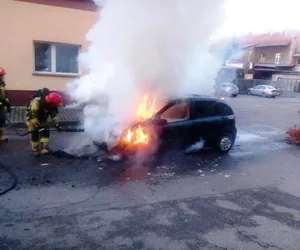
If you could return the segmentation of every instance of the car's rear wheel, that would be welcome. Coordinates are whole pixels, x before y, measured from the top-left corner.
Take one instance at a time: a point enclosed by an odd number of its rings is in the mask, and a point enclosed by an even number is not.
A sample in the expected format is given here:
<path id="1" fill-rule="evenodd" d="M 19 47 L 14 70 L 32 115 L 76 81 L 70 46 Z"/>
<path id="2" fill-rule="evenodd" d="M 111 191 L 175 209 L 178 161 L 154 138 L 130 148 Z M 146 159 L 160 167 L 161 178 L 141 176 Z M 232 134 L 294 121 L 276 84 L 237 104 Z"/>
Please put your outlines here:
<path id="1" fill-rule="evenodd" d="M 262 93 L 262 97 L 266 98 L 267 97 L 266 93 Z"/>
<path id="2" fill-rule="evenodd" d="M 237 97 L 237 94 L 234 94 L 231 96 L 236 97 Z"/>
<path id="3" fill-rule="evenodd" d="M 218 139 L 217 144 L 217 148 L 220 153 L 228 153 L 231 149 L 234 143 L 234 140 L 232 135 L 228 133 L 229 134 L 224 134 Z"/>

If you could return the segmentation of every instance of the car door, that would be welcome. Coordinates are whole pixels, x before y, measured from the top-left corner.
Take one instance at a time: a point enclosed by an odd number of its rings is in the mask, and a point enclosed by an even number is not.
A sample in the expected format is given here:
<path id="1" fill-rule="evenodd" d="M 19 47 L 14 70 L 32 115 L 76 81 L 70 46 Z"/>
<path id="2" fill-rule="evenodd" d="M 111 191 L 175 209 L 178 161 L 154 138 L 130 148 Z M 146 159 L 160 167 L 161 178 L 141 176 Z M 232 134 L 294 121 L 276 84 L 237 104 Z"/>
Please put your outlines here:
<path id="1" fill-rule="evenodd" d="M 189 135 L 188 137 L 189 129 L 191 124 L 190 119 L 190 103 L 188 99 L 183 101 L 177 101 L 170 104 L 168 108 L 159 114 L 160 119 L 165 120 L 166 124 L 162 127 L 160 132 L 160 136 L 161 146 L 176 149 L 184 148 L 188 143 Z"/>
<path id="2" fill-rule="evenodd" d="M 252 91 L 252 94 L 255 95 L 259 95 L 259 93 L 260 85 L 256 86 L 255 86 Z"/>
<path id="3" fill-rule="evenodd" d="M 259 90 L 258 95 L 262 96 L 263 94 L 264 92 L 265 94 L 266 88 L 265 86 L 261 86 Z"/>
<path id="4" fill-rule="evenodd" d="M 210 141 L 212 136 L 213 130 L 211 126 L 212 125 L 211 121 L 213 109 L 212 108 L 212 104 L 213 102 L 209 100 L 197 100 L 192 103 L 191 104 L 191 116 L 192 124 L 191 124 L 189 133 L 191 145 L 192 144 L 199 142 L 201 139 L 205 141 L 205 145 L 209 141 Z"/>

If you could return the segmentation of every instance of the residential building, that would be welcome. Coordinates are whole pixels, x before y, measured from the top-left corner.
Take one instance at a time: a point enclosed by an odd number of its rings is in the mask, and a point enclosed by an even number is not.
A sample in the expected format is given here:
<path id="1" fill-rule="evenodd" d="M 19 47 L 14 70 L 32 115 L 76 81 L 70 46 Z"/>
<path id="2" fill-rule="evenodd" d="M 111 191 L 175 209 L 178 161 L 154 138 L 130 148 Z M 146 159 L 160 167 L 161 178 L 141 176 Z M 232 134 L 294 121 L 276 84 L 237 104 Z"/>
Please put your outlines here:
<path id="1" fill-rule="evenodd" d="M 92 0 L 1 0 L 0 17 L 1 29 L 2 33 L 0 41 L 0 66 L 4 68 L 7 72 L 6 78 L 8 93 L 10 96 L 13 104 L 18 105 L 24 104 L 33 91 L 45 87 L 55 91 L 62 91 L 66 82 L 78 77 L 83 73 L 78 64 L 78 57 L 79 53 L 86 51 L 89 45 L 85 38 L 85 36 L 91 27 L 96 23 L 99 18 L 99 13 L 96 6 Z"/>
<path id="2" fill-rule="evenodd" d="M 288 65 L 292 65 L 292 57 L 294 50 L 295 52 L 296 40 L 297 38 L 291 35 L 277 34 L 265 34 L 261 35 L 257 35 L 239 40 L 239 45 L 244 46 L 248 44 L 249 48 L 246 54 L 247 60 L 253 63 L 258 64 L 265 64 Z"/>

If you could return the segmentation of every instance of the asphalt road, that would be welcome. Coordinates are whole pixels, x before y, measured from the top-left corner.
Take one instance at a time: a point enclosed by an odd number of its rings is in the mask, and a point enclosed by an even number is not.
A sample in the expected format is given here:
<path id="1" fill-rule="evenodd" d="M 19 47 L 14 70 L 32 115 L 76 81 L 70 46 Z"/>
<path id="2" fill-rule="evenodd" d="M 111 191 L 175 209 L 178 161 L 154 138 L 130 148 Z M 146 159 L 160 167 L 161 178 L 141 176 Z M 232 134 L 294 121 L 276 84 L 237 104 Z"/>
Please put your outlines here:
<path id="1" fill-rule="evenodd" d="M 142 167 L 135 161 L 121 163 L 96 157 L 76 159 L 63 154 L 58 154 L 36 159 L 31 156 L 28 138 L 19 138 L 9 131 L 10 143 L 1 145 L 0 154 L 0 161 L 8 166 L 17 174 L 19 181 L 17 188 L 0 198 L 0 249 L 186 249 L 300 249 L 300 148 L 284 143 L 285 131 L 297 123 L 297 111 L 300 107 L 299 99 L 290 98 L 266 99 L 248 96 L 240 96 L 227 101 L 232 105 L 237 117 L 238 136 L 235 147 L 228 156 L 220 156 L 213 152 L 207 151 L 185 157 L 181 152 L 170 152 L 153 164 L 146 164 Z M 88 141 L 86 134 L 71 134 L 53 133 L 52 142 L 54 149 L 76 150 L 82 141 Z M 0 189 L 7 187 L 10 182 L 9 176 L 0 169 Z"/>

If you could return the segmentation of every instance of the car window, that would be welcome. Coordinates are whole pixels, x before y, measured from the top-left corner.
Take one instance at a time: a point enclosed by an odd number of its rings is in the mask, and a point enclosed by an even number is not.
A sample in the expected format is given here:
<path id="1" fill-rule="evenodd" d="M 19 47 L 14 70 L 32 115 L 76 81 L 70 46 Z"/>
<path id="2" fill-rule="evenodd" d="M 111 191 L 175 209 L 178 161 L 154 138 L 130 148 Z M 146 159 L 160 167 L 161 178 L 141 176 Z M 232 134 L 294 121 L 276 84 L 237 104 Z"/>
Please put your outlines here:
<path id="1" fill-rule="evenodd" d="M 261 86 L 259 85 L 257 86 L 255 86 L 254 89 L 260 89 Z"/>
<path id="2" fill-rule="evenodd" d="M 233 115 L 233 112 L 231 108 L 227 105 L 223 103 L 219 102 L 215 102 L 213 106 L 214 117 L 215 116 L 226 116 Z"/>
<path id="3" fill-rule="evenodd" d="M 187 102 L 183 102 L 181 103 L 177 103 L 170 107 L 166 110 L 160 115 L 161 119 L 163 119 L 167 120 L 168 123 L 172 122 L 185 120 L 189 118 L 189 105 Z"/>
<path id="4" fill-rule="evenodd" d="M 266 89 L 266 87 L 265 86 L 261 86 L 260 89 Z"/>
<path id="5" fill-rule="evenodd" d="M 196 101 L 194 105 L 194 111 L 193 118 L 197 119 L 198 118 L 204 118 L 213 116 L 213 108 L 214 102 L 208 101 Z"/>

